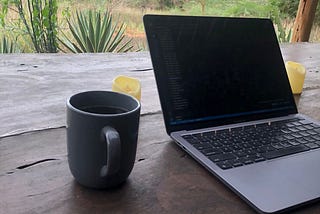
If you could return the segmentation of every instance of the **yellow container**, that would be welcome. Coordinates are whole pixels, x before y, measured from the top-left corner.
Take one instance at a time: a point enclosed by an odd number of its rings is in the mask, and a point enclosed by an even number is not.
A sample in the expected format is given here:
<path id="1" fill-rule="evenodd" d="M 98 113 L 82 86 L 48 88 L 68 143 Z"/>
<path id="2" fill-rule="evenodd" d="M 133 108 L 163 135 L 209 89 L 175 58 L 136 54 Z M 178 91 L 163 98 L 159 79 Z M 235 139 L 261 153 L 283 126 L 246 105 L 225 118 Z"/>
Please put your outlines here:
<path id="1" fill-rule="evenodd" d="M 301 94 L 302 92 L 304 82 L 306 73 L 305 67 L 301 64 L 296 62 L 291 61 L 287 61 L 285 64 L 286 68 L 292 91 L 293 94 Z"/>
<path id="2" fill-rule="evenodd" d="M 128 94 L 134 97 L 140 101 L 141 97 L 141 87 L 140 82 L 138 79 L 126 76 L 121 75 L 119 76 L 118 76 L 113 79 L 112 88 L 113 91 Z"/>

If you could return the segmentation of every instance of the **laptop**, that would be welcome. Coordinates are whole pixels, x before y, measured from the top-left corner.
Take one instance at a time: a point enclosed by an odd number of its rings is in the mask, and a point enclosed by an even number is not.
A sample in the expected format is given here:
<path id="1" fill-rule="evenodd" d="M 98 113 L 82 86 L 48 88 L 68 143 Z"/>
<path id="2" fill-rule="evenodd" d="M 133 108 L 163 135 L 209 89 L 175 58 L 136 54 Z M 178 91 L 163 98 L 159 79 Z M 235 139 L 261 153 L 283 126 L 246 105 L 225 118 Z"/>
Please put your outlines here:
<path id="1" fill-rule="evenodd" d="M 157 15 L 147 14 L 143 19 L 167 133 L 178 145 L 257 211 L 261 213 L 272 213 L 286 211 L 317 200 L 320 195 L 320 123 L 304 115 L 298 113 L 273 25 L 270 19 L 258 18 L 241 18 Z"/>

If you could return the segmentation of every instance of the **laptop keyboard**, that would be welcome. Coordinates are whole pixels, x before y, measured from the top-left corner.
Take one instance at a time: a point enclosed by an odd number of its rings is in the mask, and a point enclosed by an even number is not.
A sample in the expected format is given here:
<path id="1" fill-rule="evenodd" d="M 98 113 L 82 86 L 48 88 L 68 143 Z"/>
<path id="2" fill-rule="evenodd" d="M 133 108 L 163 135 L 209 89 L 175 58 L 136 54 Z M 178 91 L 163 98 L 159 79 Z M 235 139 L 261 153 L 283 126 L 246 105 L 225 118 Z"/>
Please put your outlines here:
<path id="1" fill-rule="evenodd" d="M 297 119 L 299 118 L 260 124 L 221 130 L 205 132 L 201 133 L 184 135 L 183 138 L 215 163 L 222 169 L 228 169 L 276 158 L 301 152 L 316 149 L 320 147 L 320 126 L 304 119 Z"/>

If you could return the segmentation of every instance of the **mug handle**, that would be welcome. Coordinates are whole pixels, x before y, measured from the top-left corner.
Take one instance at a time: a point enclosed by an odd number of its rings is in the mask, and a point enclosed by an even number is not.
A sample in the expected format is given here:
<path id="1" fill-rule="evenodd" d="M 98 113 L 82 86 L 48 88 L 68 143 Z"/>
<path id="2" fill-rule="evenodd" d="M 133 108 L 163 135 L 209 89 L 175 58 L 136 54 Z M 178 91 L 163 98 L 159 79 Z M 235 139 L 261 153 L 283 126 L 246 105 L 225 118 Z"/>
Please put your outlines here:
<path id="1" fill-rule="evenodd" d="M 121 143 L 119 133 L 113 128 L 109 126 L 102 128 L 102 130 L 103 138 L 106 143 L 107 147 L 106 158 L 106 165 L 103 166 L 100 171 L 100 175 L 101 177 L 105 177 L 111 175 L 112 175 L 118 172 L 120 168 L 121 156 Z"/>

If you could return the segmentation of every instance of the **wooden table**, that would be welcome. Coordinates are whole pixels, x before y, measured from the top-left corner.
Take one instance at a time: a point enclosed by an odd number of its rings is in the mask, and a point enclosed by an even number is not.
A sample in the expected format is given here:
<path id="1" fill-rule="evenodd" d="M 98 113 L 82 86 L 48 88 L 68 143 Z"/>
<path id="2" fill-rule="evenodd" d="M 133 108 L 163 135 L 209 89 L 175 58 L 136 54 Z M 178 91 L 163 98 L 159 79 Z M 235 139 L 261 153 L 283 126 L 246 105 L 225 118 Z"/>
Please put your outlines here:
<path id="1" fill-rule="evenodd" d="M 148 52 L 122 54 L 32 54 L 2 55 L 0 59 L 0 175 L 0 213 L 255 213 L 249 206 L 177 146 L 170 139 L 166 134 L 164 126 L 151 64 Z M 84 90 L 111 89 L 111 80 L 118 74 L 129 75 L 140 79 L 142 83 L 142 110 L 137 154 L 134 168 L 126 183 L 119 188 L 108 190 L 96 190 L 84 188 L 75 182 L 68 168 L 66 147 L 65 114 L 65 100 L 72 94 Z M 285 60 L 293 60 L 304 64 L 307 69 L 306 81 L 302 95 L 295 98 L 301 112 L 320 120 L 320 44 L 302 43 L 300 44 L 285 44 L 281 46 Z M 320 213 L 320 202 L 295 211 L 297 213 Z"/>

